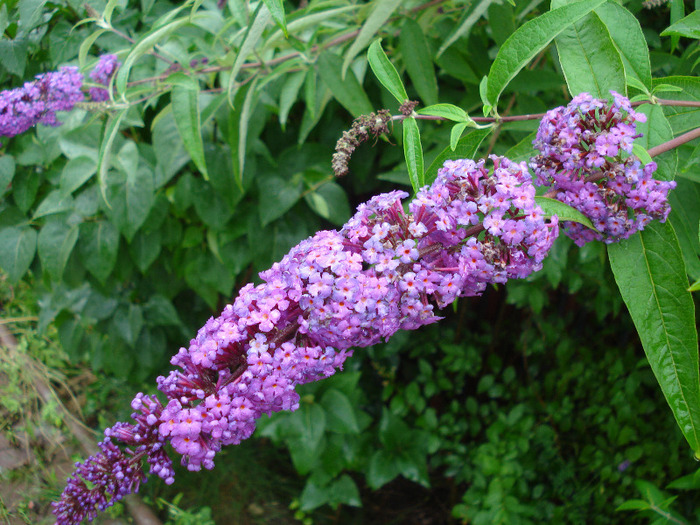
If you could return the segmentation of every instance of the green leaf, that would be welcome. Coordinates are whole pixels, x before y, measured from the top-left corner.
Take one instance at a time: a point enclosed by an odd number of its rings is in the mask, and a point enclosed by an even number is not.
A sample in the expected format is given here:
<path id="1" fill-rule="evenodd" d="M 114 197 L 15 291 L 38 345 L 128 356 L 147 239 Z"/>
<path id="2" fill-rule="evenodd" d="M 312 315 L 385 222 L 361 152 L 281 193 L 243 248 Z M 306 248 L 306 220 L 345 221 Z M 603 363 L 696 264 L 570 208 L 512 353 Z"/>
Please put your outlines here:
<path id="1" fill-rule="evenodd" d="M 282 128 L 285 129 L 288 116 L 291 108 L 297 100 L 298 93 L 305 80 L 306 72 L 304 71 L 299 71 L 288 75 L 283 85 L 280 93 L 279 108 L 279 121 Z"/>
<path id="2" fill-rule="evenodd" d="M 259 208 L 260 219 L 263 227 L 267 225 L 274 220 L 280 217 L 294 205 L 300 199 L 303 189 L 303 182 L 299 176 L 295 176 L 290 179 L 285 179 L 275 176 L 258 178 L 258 185 L 265 196 L 266 205 Z"/>
<path id="3" fill-rule="evenodd" d="M 117 229 L 111 222 L 104 220 L 93 222 L 85 222 L 80 227 L 81 233 L 78 245 L 78 250 L 83 264 L 88 271 L 97 278 L 100 282 L 104 283 L 115 267 L 119 243 L 119 233 Z"/>
<path id="4" fill-rule="evenodd" d="M 381 39 L 378 39 L 370 45 L 367 55 L 369 64 L 376 77 L 380 82 L 395 98 L 401 104 L 409 99 L 402 81 L 396 69 L 386 55 L 381 46 Z"/>
<path id="5" fill-rule="evenodd" d="M 639 81 L 649 91 L 652 87 L 651 70 L 649 48 L 637 18 L 625 8 L 614 2 L 608 2 L 594 10 L 608 30 L 614 44 L 617 48 L 624 64 L 625 75 L 631 85 L 630 78 Z"/>
<path id="6" fill-rule="evenodd" d="M 85 156 L 80 156 L 69 159 L 62 171 L 60 182 L 60 188 L 63 193 L 67 195 L 78 189 L 94 175 L 97 171 L 97 164 L 95 159 Z"/>
<path id="7" fill-rule="evenodd" d="M 626 95 L 626 82 L 624 72 L 624 66 L 620 54 L 613 43 L 606 27 L 596 13 L 590 13 L 561 32 L 555 39 L 560 62 L 571 94 L 576 95 L 582 92 L 591 93 L 594 97 L 607 99 L 610 95 L 608 91 L 613 90 Z"/>
<path id="8" fill-rule="evenodd" d="M 260 4 L 254 15 L 253 21 L 248 27 L 246 34 L 236 56 L 230 72 L 229 82 L 227 90 L 229 101 L 233 105 L 235 92 L 239 86 L 236 82 L 236 78 L 244 62 L 253 51 L 260 40 L 263 32 L 271 17 L 270 12 L 264 4 Z"/>
<path id="9" fill-rule="evenodd" d="M 404 154 L 409 175 L 414 192 L 418 192 L 419 189 L 425 185 L 424 162 L 420 134 L 415 118 L 410 117 L 403 120 L 403 136 Z"/>
<path id="10" fill-rule="evenodd" d="M 153 173 L 146 166 L 142 166 L 137 170 L 126 174 L 110 170 L 107 187 L 107 196 L 112 207 L 105 207 L 105 212 L 123 235 L 130 242 L 147 217 L 155 201 L 154 193 L 155 189 Z"/>
<path id="11" fill-rule="evenodd" d="M 106 195 L 106 175 L 110 165 L 110 161 L 112 146 L 117 135 L 122 120 L 126 114 L 127 109 L 122 110 L 109 116 L 106 123 L 102 140 L 100 145 L 97 162 L 97 168 L 98 178 L 101 194 L 108 207 L 111 205 Z"/>
<path id="12" fill-rule="evenodd" d="M 437 176 L 437 172 L 443 165 L 446 160 L 453 160 L 463 158 L 473 158 L 484 138 L 490 134 L 492 128 L 476 129 L 471 131 L 459 140 L 457 147 L 453 150 L 449 147 L 445 148 L 430 165 L 426 171 L 426 184 L 431 184 Z"/>
<path id="13" fill-rule="evenodd" d="M 651 509 L 650 503 L 644 500 L 636 499 L 631 499 L 626 501 L 615 509 L 616 511 L 631 510 L 646 510 Z"/>
<path id="14" fill-rule="evenodd" d="M 27 39 L 23 38 L 9 39 L 3 37 L 0 41 L 0 64 L 9 72 L 19 77 L 23 77 L 25 69 L 29 43 Z"/>
<path id="15" fill-rule="evenodd" d="M 247 137 L 250 119 L 257 103 L 259 94 L 256 88 L 259 78 L 255 78 L 246 93 L 240 112 L 240 117 L 238 129 L 238 146 L 237 153 L 238 159 L 237 182 L 240 189 L 242 190 L 243 186 L 242 184 L 244 171 L 247 148 Z"/>
<path id="16" fill-rule="evenodd" d="M 370 459 L 368 468 L 365 475 L 368 485 L 375 490 L 388 483 L 399 475 L 399 470 L 395 457 L 385 450 L 379 450 L 374 453 Z"/>
<path id="17" fill-rule="evenodd" d="M 454 105 L 445 103 L 441 103 L 428 106 L 421 109 L 416 112 L 421 115 L 427 115 L 440 117 L 457 122 L 464 122 L 466 123 L 471 121 L 466 111 Z"/>
<path id="18" fill-rule="evenodd" d="M 687 290 L 687 277 L 681 251 L 674 231 L 669 223 L 652 222 L 640 233 L 623 242 L 608 245 L 608 253 L 612 269 L 620 291 L 636 327 L 652 369 L 681 430 L 696 456 L 700 457 L 700 386 L 697 331 L 695 324 L 695 310 L 692 297 Z"/>
<path id="19" fill-rule="evenodd" d="M 285 13 L 283 4 L 283 0 L 263 0 L 264 4 L 268 9 L 273 19 L 278 26 L 283 32 L 286 38 L 288 36 L 288 32 L 285 17 Z"/>
<path id="20" fill-rule="evenodd" d="M 164 326 L 172 325 L 173 326 L 178 326 L 182 324 L 175 308 L 170 300 L 161 294 L 155 294 L 150 297 L 144 306 L 144 312 L 146 321 L 151 325 Z"/>
<path id="21" fill-rule="evenodd" d="M 700 39 L 700 10 L 695 10 L 687 16 L 674 23 L 661 33 L 661 36 L 669 36 L 673 35 L 686 37 L 694 39 Z"/>
<path id="22" fill-rule="evenodd" d="M 462 135 L 468 124 L 468 123 L 464 122 L 460 122 L 453 125 L 450 135 L 450 149 L 454 152 Z"/>
<path id="23" fill-rule="evenodd" d="M 81 44 L 79 50 L 78 57 L 79 61 L 79 65 L 82 70 L 86 65 L 87 54 L 88 54 L 90 48 L 99 37 L 107 31 L 107 30 L 103 28 L 99 28 L 90 34 Z"/>
<path id="24" fill-rule="evenodd" d="M 112 14 L 115 8 L 120 4 L 120 0 L 109 0 L 103 12 L 102 17 L 108 26 L 111 26 L 111 20 Z"/>
<path id="25" fill-rule="evenodd" d="M 336 100 L 354 116 L 358 116 L 364 114 L 368 114 L 372 112 L 372 106 L 365 92 L 352 71 L 348 72 L 344 79 L 341 74 L 342 62 L 340 57 L 328 51 L 324 51 L 319 56 L 316 64 L 318 73 L 324 83 L 330 90 Z"/>
<path id="26" fill-rule="evenodd" d="M 24 31 L 29 32 L 37 26 L 40 22 L 43 10 L 47 0 L 22 0 L 17 6 L 19 14 L 20 23 Z"/>
<path id="27" fill-rule="evenodd" d="M 319 457 L 326 426 L 326 419 L 324 410 L 317 404 L 304 403 L 288 419 L 290 433 L 294 433 L 295 437 L 288 439 L 288 445 L 292 458 L 295 467 L 300 474 L 307 474 L 317 462 Z"/>
<path id="28" fill-rule="evenodd" d="M 474 4 L 471 9 L 466 9 L 457 23 L 455 28 L 443 42 L 437 53 L 438 57 L 442 55 L 448 47 L 449 47 L 457 40 L 462 37 L 467 38 L 472 28 L 475 24 L 487 11 L 489 7 L 495 0 L 479 0 L 479 2 Z"/>
<path id="29" fill-rule="evenodd" d="M 536 196 L 535 199 L 536 203 L 541 207 L 546 216 L 557 216 L 560 222 L 565 221 L 570 221 L 580 223 L 587 227 L 595 230 L 594 226 L 588 218 L 579 211 L 572 207 L 555 199 L 541 196 Z"/>
<path id="30" fill-rule="evenodd" d="M 395 10 L 401 4 L 401 0 L 375 0 L 371 5 L 371 10 L 364 22 L 362 28 L 350 47 L 344 54 L 344 58 L 341 69 L 341 78 L 345 79 L 349 66 L 361 50 L 373 39 L 375 34 L 383 27 L 385 23 Z"/>
<path id="31" fill-rule="evenodd" d="M 131 346 L 135 344 L 142 329 L 144 324 L 142 307 L 136 304 L 131 303 L 127 305 L 122 304 L 116 311 L 112 320 L 112 329 L 115 334 Z"/>
<path id="32" fill-rule="evenodd" d="M 603 4 L 607 0 L 583 0 L 578 2 L 555 9 L 527 22 L 516 31 L 501 47 L 490 69 L 486 89 L 486 100 L 490 105 L 495 107 L 503 90 L 522 68 L 549 44 L 557 35 L 594 9 Z"/>
<path id="33" fill-rule="evenodd" d="M 177 73 L 167 79 L 174 84 L 171 95 L 173 115 L 179 132 L 187 151 L 205 180 L 209 179 L 204 153 L 201 131 L 201 118 L 199 104 L 199 82 L 183 73 Z"/>
<path id="34" fill-rule="evenodd" d="M 400 31 L 399 46 L 407 72 L 417 92 L 425 104 L 436 104 L 438 100 L 438 87 L 429 47 L 420 25 L 414 20 L 407 17 Z"/>
<path id="35" fill-rule="evenodd" d="M 14 159 L 11 155 L 6 154 L 0 157 L 0 198 L 2 198 L 14 178 L 16 165 Z"/>
<path id="36" fill-rule="evenodd" d="M 157 258 L 161 251 L 161 242 L 162 236 L 160 230 L 146 232 L 142 231 L 137 232 L 129 245 L 129 252 L 134 262 L 141 272 L 144 274 Z"/>
<path id="37" fill-rule="evenodd" d="M 143 36 L 131 49 L 129 53 L 123 62 L 122 66 L 117 71 L 114 84 L 116 92 L 118 92 L 125 101 L 127 84 L 131 70 L 137 60 L 152 49 L 160 41 L 190 22 L 189 16 L 187 16 L 168 23 L 162 26 L 152 30 Z"/>
<path id="38" fill-rule="evenodd" d="M 38 238 L 38 253 L 44 269 L 54 281 L 60 281 L 68 259 L 78 238 L 79 230 L 77 224 L 70 225 L 66 223 L 64 218 L 48 221 L 41 229 Z"/>
<path id="39" fill-rule="evenodd" d="M 37 208 L 33 215 L 32 220 L 49 215 L 64 212 L 73 209 L 73 199 L 69 194 L 65 194 L 59 190 L 54 190 L 47 195 Z"/>
<path id="40" fill-rule="evenodd" d="M 654 91 L 655 93 L 659 87 L 665 87 L 664 92 L 666 93 L 663 98 L 674 100 L 694 101 L 696 102 L 700 101 L 700 78 L 687 76 L 673 76 L 663 78 L 653 79 Z M 663 106 L 664 111 L 675 134 L 680 134 L 700 126 L 700 107 Z M 678 90 L 672 92 L 670 89 Z"/>
<path id="41" fill-rule="evenodd" d="M 305 200 L 314 211 L 320 216 L 332 223 L 338 226 L 342 226 L 350 217 L 350 207 L 345 190 L 335 182 L 330 181 L 319 186 L 316 190 L 305 195 Z"/>
<path id="42" fill-rule="evenodd" d="M 644 135 L 635 140 L 636 143 L 648 150 L 653 147 L 673 139 L 673 133 L 670 125 L 664 114 L 663 109 L 657 105 L 644 104 L 636 109 L 639 112 L 645 114 L 647 118 L 646 122 L 636 122 L 636 132 Z M 677 171 L 678 161 L 678 151 L 674 149 L 655 157 L 654 160 L 658 166 L 654 176 L 656 179 L 667 180 L 674 180 Z"/>
<path id="43" fill-rule="evenodd" d="M 346 395 L 335 389 L 329 389 L 324 394 L 321 400 L 321 404 L 324 408 L 326 412 L 326 426 L 328 430 L 344 434 L 358 434 L 360 429 L 353 406 Z"/>
<path id="44" fill-rule="evenodd" d="M 671 212 L 669 219 L 679 239 L 688 273 L 692 279 L 700 279 L 700 240 L 699 236 L 700 210 L 700 184 L 678 177 L 676 189 L 668 194 L 669 202 L 671 206 Z"/>
<path id="45" fill-rule="evenodd" d="M 37 234 L 35 230 L 26 224 L 25 226 L 13 226 L 0 229 L 0 266 L 7 274 L 10 283 L 15 284 L 24 276 L 34 258 L 37 246 Z"/>

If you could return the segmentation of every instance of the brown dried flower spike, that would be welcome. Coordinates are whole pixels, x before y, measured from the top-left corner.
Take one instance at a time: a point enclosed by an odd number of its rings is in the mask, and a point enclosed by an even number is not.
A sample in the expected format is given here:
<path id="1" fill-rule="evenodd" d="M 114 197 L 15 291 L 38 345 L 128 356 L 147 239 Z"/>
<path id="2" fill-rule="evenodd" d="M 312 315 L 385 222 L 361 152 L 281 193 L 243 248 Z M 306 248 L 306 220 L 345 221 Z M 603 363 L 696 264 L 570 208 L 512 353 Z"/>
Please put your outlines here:
<path id="1" fill-rule="evenodd" d="M 335 176 L 340 177 L 346 175 L 349 171 L 348 165 L 351 157 L 357 146 L 368 140 L 370 136 L 377 137 L 389 131 L 387 124 L 391 121 L 391 113 L 387 110 L 382 110 L 368 115 L 362 115 L 355 119 L 350 129 L 343 132 L 342 136 L 337 142 L 334 154 L 332 158 L 332 168 Z"/>

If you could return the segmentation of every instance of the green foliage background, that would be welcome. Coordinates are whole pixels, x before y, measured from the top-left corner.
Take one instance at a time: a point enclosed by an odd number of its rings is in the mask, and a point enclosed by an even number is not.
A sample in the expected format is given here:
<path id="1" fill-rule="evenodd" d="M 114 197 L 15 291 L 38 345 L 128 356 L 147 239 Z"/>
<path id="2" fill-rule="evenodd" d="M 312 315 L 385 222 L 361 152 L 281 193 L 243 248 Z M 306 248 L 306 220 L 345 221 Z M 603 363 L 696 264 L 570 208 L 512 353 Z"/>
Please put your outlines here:
<path id="1" fill-rule="evenodd" d="M 544 112 L 568 101 L 567 83 L 587 88 L 591 76 L 567 68 L 555 45 L 538 48 L 511 82 L 491 76 L 485 90 L 479 86 L 512 33 L 549 10 L 549 2 L 450 1 L 425 3 L 406 1 L 225 2 L 119 1 L 80 1 L 8 0 L 0 4 L 0 81 L 6 89 L 63 64 L 79 65 L 86 75 L 102 53 L 117 53 L 123 65 L 113 83 L 111 103 L 83 107 L 63 116 L 60 128 L 39 127 L 4 143 L 0 161 L 0 264 L 12 284 L 32 273 L 38 300 L 38 331 L 55 327 L 63 350 L 73 363 L 82 363 L 107 378 L 91 396 L 97 426 L 128 417 L 130 397 L 140 389 L 153 393 L 155 377 L 167 371 L 169 357 L 246 284 L 300 240 L 319 230 L 343 225 L 356 205 L 377 193 L 433 177 L 445 156 L 503 154 L 526 161 L 538 120 L 507 122 L 491 133 L 438 121 L 417 121 L 423 155 L 411 165 L 404 162 L 404 131 L 398 122 L 388 136 L 357 149 L 347 177 L 335 180 L 329 167 L 336 141 L 356 116 L 386 107 L 397 115 L 399 104 L 368 68 L 367 47 L 377 38 L 419 109 L 438 102 L 456 105 L 475 118 L 489 101 L 503 116 Z M 658 490 L 696 467 L 656 383 L 612 277 L 603 245 L 577 249 L 562 237 L 539 274 L 476 299 L 461 300 L 439 325 L 396 337 L 385 345 L 358 351 L 341 375 L 303 388 L 301 409 L 260 422 L 258 442 L 223 452 L 216 468 L 226 473 L 250 469 L 281 480 L 260 492 L 294 505 L 297 519 L 366 523 L 404 522 L 423 515 L 428 523 L 602 523 L 640 519 L 614 510 L 632 497 L 651 504 L 638 516 L 700 520 L 691 500 L 700 484 L 688 477 L 675 486 L 692 490 L 674 501 Z M 694 75 L 698 46 L 691 33 L 698 30 L 691 4 L 675 0 L 649 11 L 637 1 L 621 2 L 638 19 L 651 56 L 650 69 L 633 73 L 603 53 L 602 68 L 593 71 L 632 96 L 654 87 L 665 98 L 700 100 L 700 85 Z M 668 177 L 680 174 L 671 217 L 691 280 L 700 279 L 698 228 L 700 196 L 696 144 L 690 143 L 657 160 Z M 252 518 L 248 508 L 229 504 L 233 496 L 224 476 L 182 473 L 173 490 L 153 483 L 148 496 L 172 500 L 181 491 L 187 507 L 211 507 L 217 524 Z M 650 131 L 673 136 L 699 126 L 695 108 L 666 108 Z M 620 5 L 609 1 L 593 26 L 613 34 L 604 19 Z M 247 454 L 261 457 L 256 468 L 240 458 Z"/>

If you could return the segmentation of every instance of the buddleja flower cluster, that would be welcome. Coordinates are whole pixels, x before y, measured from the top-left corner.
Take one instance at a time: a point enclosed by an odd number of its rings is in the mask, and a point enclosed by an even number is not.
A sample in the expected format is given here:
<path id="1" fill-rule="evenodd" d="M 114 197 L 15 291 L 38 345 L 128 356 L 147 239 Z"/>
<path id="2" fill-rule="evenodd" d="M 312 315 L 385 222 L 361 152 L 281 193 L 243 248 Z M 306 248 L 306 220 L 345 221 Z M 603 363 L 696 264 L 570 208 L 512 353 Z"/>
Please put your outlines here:
<path id="1" fill-rule="evenodd" d="M 85 99 L 81 89 L 83 81 L 83 77 L 75 67 L 63 67 L 58 71 L 38 75 L 34 81 L 25 83 L 22 87 L 0 92 L 0 136 L 11 137 L 22 133 L 39 123 L 50 126 L 56 126 L 60 124 L 56 117 L 56 111 L 67 111 L 73 109 L 76 103 Z"/>
<path id="2" fill-rule="evenodd" d="M 56 126 L 61 124 L 55 115 L 57 111 L 71 111 L 76 104 L 83 101 L 85 97 L 82 91 L 84 78 L 77 67 L 65 66 L 56 71 L 38 75 L 34 81 L 25 83 L 22 87 L 0 92 L 0 136 L 11 137 L 23 133 L 37 124 Z M 90 76 L 93 81 L 106 86 L 120 65 L 116 55 L 101 55 Z M 109 92 L 105 88 L 91 87 L 88 92 L 92 101 L 101 102 L 109 98 Z"/>
<path id="3" fill-rule="evenodd" d="M 54 511 L 58 524 L 80 523 L 136 489 L 146 477 L 141 462 L 147 459 L 151 473 L 172 484 L 175 470 L 163 447 L 169 443 L 189 470 L 211 469 L 222 446 L 240 443 L 254 432 L 256 420 L 263 414 L 299 408 L 295 386 L 333 375 L 355 348 L 372 345 L 402 329 L 411 329 L 440 320 L 433 309 L 452 303 L 458 296 L 480 295 L 488 283 L 502 283 L 511 278 L 522 278 L 539 269 L 558 232 L 557 217 L 547 220 L 534 200 L 535 191 L 524 163 L 517 164 L 501 157 L 491 157 L 494 166 L 490 172 L 483 161 L 447 161 L 433 184 L 421 190 L 405 212 L 401 200 L 408 194 L 398 191 L 380 195 L 363 204 L 341 231 L 323 231 L 297 245 L 279 262 L 260 274 L 263 284 L 245 286 L 219 317 L 210 319 L 191 342 L 174 356 L 171 363 L 179 368 L 157 382 L 167 401 L 139 393 L 132 403 L 132 423 L 120 423 L 106 430 L 100 453 L 78 465 Z"/>
<path id="4" fill-rule="evenodd" d="M 665 221 L 670 211 L 667 199 L 668 193 L 677 183 L 654 180 L 652 176 L 657 167 L 653 161 L 643 167 L 638 158 L 632 155 L 633 141 L 639 136 L 636 131 L 636 122 L 645 122 L 646 116 L 633 110 L 628 99 L 612 91 L 612 101 L 595 99 L 588 93 L 579 94 L 567 106 L 550 110 L 541 122 L 534 145 L 541 153 L 532 159 L 530 165 L 537 177 L 538 184 L 553 187 L 557 199 L 579 210 L 591 220 L 598 233 L 578 223 L 564 222 L 565 232 L 580 246 L 592 240 L 602 240 L 607 243 L 618 242 L 641 230 L 653 219 Z"/>
<path id="5" fill-rule="evenodd" d="M 90 79 L 101 85 L 107 86 L 115 73 L 121 64 L 116 55 L 112 54 L 100 55 L 98 62 L 89 75 Z M 90 97 L 93 102 L 101 102 L 109 100 L 109 90 L 98 87 L 89 87 L 89 93 Z"/>

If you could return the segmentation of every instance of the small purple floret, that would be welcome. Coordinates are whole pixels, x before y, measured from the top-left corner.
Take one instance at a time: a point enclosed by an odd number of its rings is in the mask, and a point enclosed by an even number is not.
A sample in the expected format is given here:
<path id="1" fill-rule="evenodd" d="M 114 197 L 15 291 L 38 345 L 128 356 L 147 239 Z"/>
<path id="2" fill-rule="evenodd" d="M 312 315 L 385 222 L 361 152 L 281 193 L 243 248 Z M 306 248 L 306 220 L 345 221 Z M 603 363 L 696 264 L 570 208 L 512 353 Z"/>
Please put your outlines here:
<path id="1" fill-rule="evenodd" d="M 646 116 L 633 110 L 629 100 L 612 90 L 612 102 L 596 99 L 587 93 L 578 94 L 567 106 L 550 110 L 541 123 L 533 146 L 541 152 L 530 163 L 539 184 L 553 187 L 557 199 L 579 210 L 591 220 L 598 233 L 578 223 L 563 222 L 564 231 L 580 246 L 595 239 L 610 243 L 626 239 L 654 219 L 664 222 L 671 210 L 667 200 L 668 191 L 677 185 L 672 181 L 659 181 L 651 178 L 657 166 L 653 161 L 643 167 L 638 158 L 632 154 L 633 140 L 641 135 L 636 133 L 636 122 L 645 122 Z"/>

